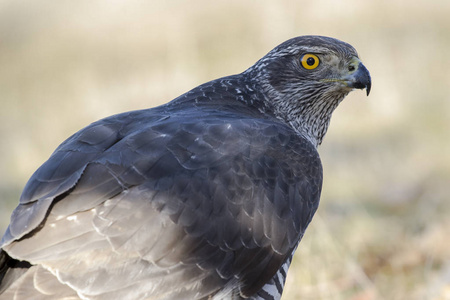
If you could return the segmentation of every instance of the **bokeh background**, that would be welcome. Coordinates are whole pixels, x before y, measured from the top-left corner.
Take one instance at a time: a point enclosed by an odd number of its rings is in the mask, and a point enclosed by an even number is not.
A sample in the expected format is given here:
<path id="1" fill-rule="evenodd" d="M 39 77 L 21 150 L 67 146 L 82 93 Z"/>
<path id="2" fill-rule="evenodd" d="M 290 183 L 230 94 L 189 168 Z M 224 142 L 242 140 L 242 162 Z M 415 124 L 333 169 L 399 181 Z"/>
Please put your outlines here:
<path id="1" fill-rule="evenodd" d="M 300 246 L 290 271 L 283 299 L 450 299 L 450 94 L 450 0 L 302 1 L 182 1 L 118 1 L 26 1 L 0 0 L 0 231 L 5 229 L 25 183 L 32 173 L 67 136 L 97 119 L 124 111 L 150 107 L 166 102 L 197 85 L 218 77 L 241 72 L 281 42 L 297 35 L 316 34 L 336 37 L 354 45 L 372 75 L 373 85 L 370 98 L 359 90 L 348 96 L 335 113 L 328 133 L 320 149 L 325 175 L 321 205 Z"/>

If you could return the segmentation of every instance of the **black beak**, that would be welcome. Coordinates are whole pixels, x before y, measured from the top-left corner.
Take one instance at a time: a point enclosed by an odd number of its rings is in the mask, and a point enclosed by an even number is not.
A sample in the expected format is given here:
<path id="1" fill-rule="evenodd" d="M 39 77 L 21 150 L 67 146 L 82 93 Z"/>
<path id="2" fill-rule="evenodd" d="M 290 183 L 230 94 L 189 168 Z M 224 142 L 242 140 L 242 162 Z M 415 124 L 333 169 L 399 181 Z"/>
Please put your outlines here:
<path id="1" fill-rule="evenodd" d="M 357 70 L 351 75 L 351 78 L 348 83 L 348 86 L 353 88 L 360 89 L 366 89 L 367 95 L 368 96 L 370 92 L 371 88 L 371 79 L 370 74 L 366 67 L 361 63 L 359 63 L 358 66 Z"/>

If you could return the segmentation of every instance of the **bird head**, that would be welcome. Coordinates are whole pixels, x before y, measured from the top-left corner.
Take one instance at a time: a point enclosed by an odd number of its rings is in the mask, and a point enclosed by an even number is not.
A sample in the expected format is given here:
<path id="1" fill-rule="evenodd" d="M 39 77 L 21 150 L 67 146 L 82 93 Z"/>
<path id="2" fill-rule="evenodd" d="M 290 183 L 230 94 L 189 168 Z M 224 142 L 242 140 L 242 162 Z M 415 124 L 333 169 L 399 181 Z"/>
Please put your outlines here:
<path id="1" fill-rule="evenodd" d="M 337 39 L 320 36 L 301 36 L 289 40 L 276 47 L 254 65 L 247 72 L 259 82 L 265 95 L 265 102 L 278 118 L 282 119 L 307 138 L 316 146 L 320 144 L 327 130 L 332 112 L 349 92 L 355 89 L 365 89 L 368 96 L 371 88 L 371 78 L 368 70 L 362 63 L 355 49 L 350 45 Z"/>

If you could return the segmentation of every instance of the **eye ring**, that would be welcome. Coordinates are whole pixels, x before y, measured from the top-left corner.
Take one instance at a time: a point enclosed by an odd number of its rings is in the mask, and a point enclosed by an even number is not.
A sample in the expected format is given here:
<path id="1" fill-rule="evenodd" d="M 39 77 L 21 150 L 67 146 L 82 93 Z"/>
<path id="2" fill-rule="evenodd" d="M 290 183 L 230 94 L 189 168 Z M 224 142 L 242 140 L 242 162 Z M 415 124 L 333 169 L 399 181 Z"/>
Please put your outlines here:
<path id="1" fill-rule="evenodd" d="M 310 70 L 312 70 L 318 67 L 320 62 L 319 58 L 316 55 L 308 53 L 303 55 L 300 60 L 303 67 L 304 68 Z"/>

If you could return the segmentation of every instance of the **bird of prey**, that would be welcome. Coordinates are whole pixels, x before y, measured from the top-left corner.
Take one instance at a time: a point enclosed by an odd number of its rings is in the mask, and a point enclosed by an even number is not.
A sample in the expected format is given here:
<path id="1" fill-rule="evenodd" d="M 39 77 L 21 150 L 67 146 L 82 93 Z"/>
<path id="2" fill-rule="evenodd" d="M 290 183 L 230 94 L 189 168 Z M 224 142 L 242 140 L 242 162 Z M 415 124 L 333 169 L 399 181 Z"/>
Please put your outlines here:
<path id="1" fill-rule="evenodd" d="M 0 263 L 0 299 L 93 299 L 165 299 L 280 299 L 288 269 L 294 252 L 318 206 L 322 183 L 322 168 L 317 149 L 327 130 L 332 112 L 349 92 L 355 89 L 371 89 L 371 77 L 351 45 L 333 38 L 317 36 L 301 36 L 289 40 L 276 47 L 243 73 L 214 80 L 201 85 L 162 106 L 119 114 L 95 122 L 69 137 L 32 176 L 26 185 L 1 242 Z"/>

